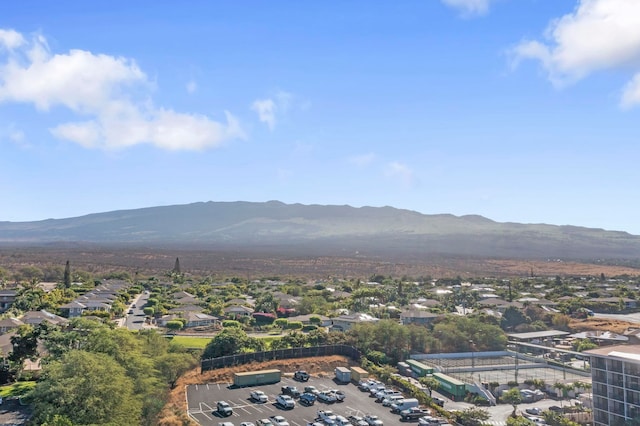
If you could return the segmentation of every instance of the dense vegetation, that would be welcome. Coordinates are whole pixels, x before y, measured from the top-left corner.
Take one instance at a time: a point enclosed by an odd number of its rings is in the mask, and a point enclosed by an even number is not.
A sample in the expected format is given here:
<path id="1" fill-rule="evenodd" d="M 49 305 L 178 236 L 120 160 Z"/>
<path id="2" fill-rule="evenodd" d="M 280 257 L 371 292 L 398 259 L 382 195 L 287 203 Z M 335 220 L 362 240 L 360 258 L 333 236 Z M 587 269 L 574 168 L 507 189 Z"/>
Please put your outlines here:
<path id="1" fill-rule="evenodd" d="M 173 345 L 154 331 L 131 332 L 125 329 L 115 329 L 92 320 L 74 319 L 69 330 L 62 330 L 57 327 L 43 324 L 37 327 L 24 330 L 20 340 L 30 340 L 36 334 L 49 354 L 42 359 L 44 365 L 42 375 L 28 399 L 33 403 L 34 411 L 33 424 L 40 424 L 91 424 L 114 425 L 133 424 L 152 425 L 156 422 L 155 417 L 163 406 L 166 391 L 172 387 L 180 374 L 196 365 L 197 357 L 185 351 L 182 347 Z M 25 355 L 35 356 L 35 352 Z"/>

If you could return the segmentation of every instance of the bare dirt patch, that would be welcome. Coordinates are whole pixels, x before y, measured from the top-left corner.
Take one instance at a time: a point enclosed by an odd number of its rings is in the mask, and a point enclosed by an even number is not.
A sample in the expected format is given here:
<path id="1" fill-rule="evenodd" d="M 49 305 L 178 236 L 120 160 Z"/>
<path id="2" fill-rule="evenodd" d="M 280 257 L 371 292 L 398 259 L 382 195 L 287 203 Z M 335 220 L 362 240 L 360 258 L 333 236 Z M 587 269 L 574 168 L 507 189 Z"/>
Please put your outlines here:
<path id="1" fill-rule="evenodd" d="M 335 355 L 331 356 L 293 359 L 276 360 L 259 363 L 251 363 L 227 368 L 217 369 L 201 373 L 199 367 L 184 374 L 178 381 L 175 388 L 171 391 L 167 402 L 159 416 L 158 425 L 163 426 L 177 426 L 198 425 L 186 415 L 187 410 L 185 392 L 188 385 L 207 383 L 231 383 L 233 379 L 233 373 L 266 369 L 279 369 L 285 373 L 292 373 L 297 370 L 305 370 L 314 376 L 322 377 L 332 374 L 336 367 L 358 365 L 352 359 L 342 356 Z"/>
<path id="2" fill-rule="evenodd" d="M 575 319 L 570 322 L 569 327 L 576 332 L 589 331 L 608 331 L 621 334 L 630 327 L 638 328 L 638 324 L 629 322 L 612 319 L 602 318 L 589 318 L 585 319 Z"/>

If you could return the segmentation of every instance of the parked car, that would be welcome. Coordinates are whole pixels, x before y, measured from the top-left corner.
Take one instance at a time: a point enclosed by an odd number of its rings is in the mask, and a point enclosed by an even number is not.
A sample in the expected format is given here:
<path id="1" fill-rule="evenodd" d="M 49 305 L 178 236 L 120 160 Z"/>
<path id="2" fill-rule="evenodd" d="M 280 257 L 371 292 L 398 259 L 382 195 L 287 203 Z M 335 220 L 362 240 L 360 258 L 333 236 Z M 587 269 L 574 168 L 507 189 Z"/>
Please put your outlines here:
<path id="1" fill-rule="evenodd" d="M 542 409 L 537 407 L 532 407 L 534 408 L 529 408 L 525 409 L 525 413 L 533 415 L 538 416 L 542 415 L 543 410 Z"/>
<path id="2" fill-rule="evenodd" d="M 336 422 L 336 418 L 337 416 L 330 410 L 318 410 L 317 413 L 318 419 L 319 419 L 326 424 L 330 425 L 334 425 Z"/>
<path id="3" fill-rule="evenodd" d="M 441 424 L 441 422 L 438 418 L 430 416 L 423 416 L 418 419 L 418 425 L 421 426 L 432 426 L 437 424 Z"/>
<path id="4" fill-rule="evenodd" d="M 220 422 L 219 421 L 218 426 L 236 426 L 231 422 Z"/>
<path id="5" fill-rule="evenodd" d="M 285 409 L 291 409 L 295 408 L 295 402 L 293 398 L 291 396 L 287 395 L 278 395 L 276 398 L 276 404 Z"/>
<path id="6" fill-rule="evenodd" d="M 309 393 L 316 395 L 320 393 L 320 391 L 314 386 L 305 386 L 304 388 L 304 392 Z"/>
<path id="7" fill-rule="evenodd" d="M 432 397 L 433 402 L 437 405 L 441 407 L 444 407 L 445 401 L 444 399 L 437 397 Z"/>
<path id="8" fill-rule="evenodd" d="M 339 426 L 349 426 L 350 424 L 349 420 L 345 417 L 341 415 L 336 415 L 336 425 Z"/>
<path id="9" fill-rule="evenodd" d="M 254 426 L 256 425 L 252 422 L 242 422 L 241 421 L 240 426 Z"/>
<path id="10" fill-rule="evenodd" d="M 272 421 L 270 419 L 264 418 L 263 419 L 259 419 L 257 422 L 257 426 L 274 426 Z"/>
<path id="11" fill-rule="evenodd" d="M 272 416 L 269 418 L 275 426 L 290 426 L 289 423 L 283 416 L 279 415 L 274 415 L 276 416 Z"/>
<path id="12" fill-rule="evenodd" d="M 300 396 L 299 400 L 300 404 L 307 405 L 305 406 L 310 406 L 314 404 L 317 398 L 314 394 L 306 392 Z"/>
<path id="13" fill-rule="evenodd" d="M 216 407 L 216 412 L 220 415 L 224 417 L 227 417 L 232 415 L 233 414 L 233 410 L 229 403 L 228 403 L 224 401 L 218 401 Z"/>
<path id="14" fill-rule="evenodd" d="M 369 426 L 383 426 L 383 421 L 376 415 L 368 415 L 364 416 L 364 418 L 365 422 L 366 421 Z"/>
<path id="15" fill-rule="evenodd" d="M 364 420 L 365 419 L 361 416 L 352 415 L 348 417 L 348 419 L 353 426 L 368 426 L 368 423 Z"/>
<path id="16" fill-rule="evenodd" d="M 295 386 L 291 386 L 289 385 L 287 386 L 283 386 L 281 389 L 282 394 L 287 395 L 288 395 L 294 398 L 298 398 L 301 394 L 301 393 Z"/>
<path id="17" fill-rule="evenodd" d="M 265 403 L 269 400 L 267 396 L 263 391 L 259 390 L 255 390 L 250 393 L 250 397 L 253 401 L 261 403 Z"/>
<path id="18" fill-rule="evenodd" d="M 327 391 L 331 394 L 336 398 L 336 402 L 343 402 L 346 396 L 344 392 L 340 390 L 332 389 L 334 390 Z"/>
<path id="19" fill-rule="evenodd" d="M 325 403 L 329 404 L 337 402 L 337 399 L 335 395 L 330 392 L 321 392 L 317 395 L 317 399 L 322 402 Z"/>
<path id="20" fill-rule="evenodd" d="M 306 371 L 301 370 L 294 372 L 294 380 L 299 380 L 297 381 L 305 382 L 309 380 L 310 376 Z"/>
<path id="21" fill-rule="evenodd" d="M 368 392 L 372 386 L 376 385 L 381 384 L 381 382 L 374 380 L 370 379 L 366 379 L 359 382 L 358 387 L 358 389 L 364 392 Z"/>
<path id="22" fill-rule="evenodd" d="M 402 392 L 392 389 L 385 389 L 375 394 L 376 398 L 376 402 L 381 402 L 387 397 L 397 395 L 402 396 Z"/>
<path id="23" fill-rule="evenodd" d="M 406 410 L 404 410 L 400 412 L 401 420 L 407 421 L 412 420 L 418 419 L 425 416 L 430 414 L 430 411 L 417 407 L 413 407 Z"/>
<path id="24" fill-rule="evenodd" d="M 370 397 L 376 397 L 376 394 L 381 391 L 385 390 L 386 388 L 384 384 L 380 383 L 380 384 L 370 386 L 369 389 Z"/>
<path id="25" fill-rule="evenodd" d="M 385 398 L 382 402 L 382 406 L 388 407 L 402 399 L 404 399 L 404 397 L 401 393 L 400 395 L 392 395 L 385 397 Z"/>

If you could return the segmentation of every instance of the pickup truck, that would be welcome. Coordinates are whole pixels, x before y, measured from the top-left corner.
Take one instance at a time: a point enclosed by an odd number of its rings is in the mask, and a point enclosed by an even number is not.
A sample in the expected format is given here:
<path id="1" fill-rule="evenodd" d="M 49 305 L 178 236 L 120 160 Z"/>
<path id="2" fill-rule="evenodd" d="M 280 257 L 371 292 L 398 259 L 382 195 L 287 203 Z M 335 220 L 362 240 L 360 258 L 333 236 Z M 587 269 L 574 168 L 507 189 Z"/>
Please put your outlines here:
<path id="1" fill-rule="evenodd" d="M 414 407 L 400 412 L 401 420 L 405 421 L 412 420 L 416 420 L 422 417 L 429 415 L 431 411 L 417 407 Z"/>

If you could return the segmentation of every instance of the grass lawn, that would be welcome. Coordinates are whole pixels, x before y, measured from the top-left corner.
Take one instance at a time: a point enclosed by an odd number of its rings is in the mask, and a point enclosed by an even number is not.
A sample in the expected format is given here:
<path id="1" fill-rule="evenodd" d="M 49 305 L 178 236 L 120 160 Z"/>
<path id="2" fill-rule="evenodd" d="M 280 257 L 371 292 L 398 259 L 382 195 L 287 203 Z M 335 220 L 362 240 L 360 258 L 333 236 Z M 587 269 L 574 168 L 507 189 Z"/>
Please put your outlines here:
<path id="1" fill-rule="evenodd" d="M 178 336 L 168 337 L 171 341 L 177 344 L 186 348 L 204 349 L 209 342 L 211 341 L 211 337 L 203 338 L 204 337 L 182 336 L 176 335 Z"/>
<path id="2" fill-rule="evenodd" d="M 166 338 L 177 344 L 186 348 L 204 349 L 209 342 L 211 341 L 212 337 L 203 337 L 185 336 L 175 335 L 177 336 L 168 337 Z M 266 350 L 270 350 L 271 344 L 274 340 L 278 340 L 283 336 L 273 336 L 265 335 L 265 337 L 258 337 L 266 344 Z"/>
<path id="3" fill-rule="evenodd" d="M 19 397 L 24 395 L 33 389 L 36 385 L 36 381 L 21 381 L 8 385 L 0 386 L 0 396 L 4 398 L 11 397 Z"/>

